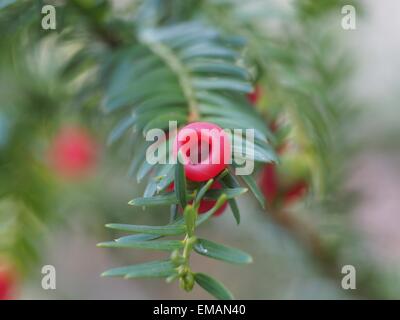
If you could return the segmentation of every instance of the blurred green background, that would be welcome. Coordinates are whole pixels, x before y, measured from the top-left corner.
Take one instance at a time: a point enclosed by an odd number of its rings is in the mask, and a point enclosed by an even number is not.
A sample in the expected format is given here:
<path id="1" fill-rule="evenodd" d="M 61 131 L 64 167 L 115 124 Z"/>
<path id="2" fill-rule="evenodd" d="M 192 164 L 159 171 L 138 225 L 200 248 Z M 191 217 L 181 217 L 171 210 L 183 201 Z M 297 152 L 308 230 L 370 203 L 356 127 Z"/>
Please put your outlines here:
<path id="1" fill-rule="evenodd" d="M 129 280 L 100 278 L 100 273 L 109 268 L 162 256 L 137 250 L 112 250 L 97 248 L 96 244 L 111 236 L 104 227 L 105 223 L 114 222 L 154 224 L 167 221 L 169 213 L 161 209 L 154 210 L 129 207 L 126 202 L 142 193 L 144 187 L 127 175 L 134 141 L 125 141 L 116 146 L 106 147 L 107 134 L 115 121 L 114 117 L 104 117 L 99 110 L 96 92 L 88 97 L 78 89 L 90 84 L 90 73 L 67 82 L 69 74 L 59 77 L 65 63 L 80 44 L 80 39 L 71 37 L 68 31 L 68 13 L 60 4 L 58 30 L 43 38 L 44 31 L 34 26 L 40 14 L 27 21 L 21 16 L 16 20 L 3 10 L 2 23 L 11 29 L 2 28 L 0 75 L 0 242 L 4 257 L 12 262 L 18 274 L 17 299 L 209 299 L 208 295 L 196 287 L 190 295 L 181 291 L 176 283 L 168 284 L 161 280 Z M 341 180 L 328 204 L 317 202 L 310 195 L 289 209 L 317 229 L 337 256 L 339 265 L 355 265 L 360 286 L 368 282 L 368 292 L 344 290 L 340 287 L 341 276 L 340 269 L 335 269 L 336 276 L 326 271 L 296 238 L 262 211 L 251 196 L 240 197 L 239 202 L 243 221 L 238 227 L 229 212 L 213 220 L 199 231 L 202 236 L 240 248 L 252 254 L 255 262 L 248 266 L 233 266 L 194 255 L 192 263 L 195 269 L 209 272 L 228 286 L 238 299 L 347 299 L 363 297 L 400 298 L 400 236 L 398 230 L 400 223 L 400 137 L 398 97 L 399 93 L 400 40 L 398 36 L 400 22 L 396 15 L 400 8 L 400 2 L 393 0 L 376 1 L 365 0 L 357 14 L 357 29 L 346 31 L 341 28 L 341 3 L 337 2 L 322 16 L 305 22 L 317 36 L 327 31 L 339 39 L 335 46 L 344 56 L 343 67 L 349 65 L 350 73 L 345 76 L 346 97 L 356 112 L 343 136 L 335 136 L 337 144 L 350 145 L 352 150 L 338 158 L 336 170 L 324 173 L 333 181 Z M 60 176 L 54 168 L 49 151 L 60 129 L 67 126 L 84 127 L 96 150 L 87 175 L 79 178 Z M 243 7 L 243 14 L 255 15 L 268 36 L 278 35 L 282 51 L 290 40 L 286 38 L 288 25 L 294 35 L 299 22 L 292 22 L 296 1 L 264 1 L 250 0 Z M 48 264 L 54 265 L 57 272 L 57 290 L 41 289 L 41 267 Z M 116 15 L 128 20 L 134 15 L 137 1 L 115 1 L 111 5 Z M 299 43 L 312 41 L 312 36 L 298 31 Z M 301 52 L 294 52 L 291 57 L 302 59 Z M 212 3 L 197 11 L 212 9 Z M 330 57 L 331 51 L 323 51 L 323 55 Z"/>

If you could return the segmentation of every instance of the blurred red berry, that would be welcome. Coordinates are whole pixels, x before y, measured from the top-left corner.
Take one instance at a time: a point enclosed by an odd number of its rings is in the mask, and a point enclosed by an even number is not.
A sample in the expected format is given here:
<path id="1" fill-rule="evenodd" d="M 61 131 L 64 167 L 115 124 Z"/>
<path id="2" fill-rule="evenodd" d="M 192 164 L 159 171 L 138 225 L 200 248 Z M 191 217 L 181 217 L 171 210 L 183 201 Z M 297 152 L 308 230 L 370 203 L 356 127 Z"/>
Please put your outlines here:
<path id="1" fill-rule="evenodd" d="M 170 192 L 174 191 L 174 182 L 172 182 L 166 189 L 166 191 Z"/>
<path id="2" fill-rule="evenodd" d="M 213 178 L 226 168 L 231 156 L 231 147 L 229 139 L 226 133 L 218 126 L 214 124 L 206 122 L 194 122 L 180 129 L 174 142 L 174 155 L 176 156 L 180 149 L 185 162 L 184 166 L 187 179 L 198 182 L 202 181 L 206 181 Z"/>
<path id="3" fill-rule="evenodd" d="M 288 205 L 293 203 L 301 199 L 306 194 L 308 187 L 308 183 L 304 180 L 298 181 L 292 184 L 287 188 L 283 189 L 281 185 L 283 181 L 280 181 L 278 173 L 274 164 L 269 164 L 265 165 L 261 174 L 260 179 L 259 185 L 262 192 L 269 203 L 273 203 L 277 201 L 281 202 L 282 200 L 283 205 Z"/>
<path id="4" fill-rule="evenodd" d="M 261 87 L 260 85 L 256 85 L 253 92 L 249 93 L 247 96 L 248 100 L 253 104 L 257 104 L 261 96 Z"/>
<path id="5" fill-rule="evenodd" d="M 299 181 L 294 184 L 285 192 L 283 197 L 283 201 L 285 205 L 288 205 L 300 199 L 306 194 L 308 187 L 308 185 L 306 181 Z"/>
<path id="6" fill-rule="evenodd" d="M 98 148 L 96 142 L 88 132 L 84 128 L 71 126 L 62 128 L 60 132 L 55 137 L 49 149 L 49 161 L 51 166 L 57 174 L 65 178 L 81 178 L 88 175 L 96 165 L 98 156 Z"/>
<path id="7" fill-rule="evenodd" d="M 0 262 L 0 300 L 9 300 L 15 298 L 16 284 L 16 277 L 14 272 L 12 272 L 11 267 L 7 264 L 6 264 L 1 261 Z"/>
<path id="8" fill-rule="evenodd" d="M 199 206 L 198 213 L 201 214 L 205 213 L 213 208 L 216 203 L 216 200 L 212 200 L 202 199 Z M 224 212 L 227 207 L 228 203 L 226 201 L 214 214 L 214 216 L 219 216 Z M 212 189 L 217 190 L 222 188 L 222 185 L 217 181 L 216 181 L 211 185 L 210 189 Z M 168 186 L 167 191 L 173 191 L 174 189 L 174 184 L 173 182 Z M 193 204 L 193 200 L 188 203 Z"/>
<path id="9" fill-rule="evenodd" d="M 261 175 L 259 184 L 262 192 L 269 203 L 271 203 L 276 199 L 278 192 L 278 178 L 276 168 L 274 164 L 266 164 L 263 169 Z"/>

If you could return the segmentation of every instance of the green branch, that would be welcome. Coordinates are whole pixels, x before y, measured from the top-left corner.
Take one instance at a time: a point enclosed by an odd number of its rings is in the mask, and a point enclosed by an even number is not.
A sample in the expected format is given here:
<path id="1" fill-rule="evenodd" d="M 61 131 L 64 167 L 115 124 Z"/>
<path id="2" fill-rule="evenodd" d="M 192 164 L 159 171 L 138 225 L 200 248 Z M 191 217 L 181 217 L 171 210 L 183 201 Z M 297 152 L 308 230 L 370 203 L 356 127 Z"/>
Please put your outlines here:
<path id="1" fill-rule="evenodd" d="M 118 47 L 122 44 L 122 39 L 120 39 L 118 35 L 110 30 L 107 26 L 105 26 L 98 11 L 105 9 L 100 6 L 98 7 L 85 4 L 85 1 L 75 0 L 70 0 L 68 3 L 78 11 L 81 15 L 85 17 L 89 24 L 93 32 L 105 43 L 111 48 L 114 49 Z"/>
<path id="2" fill-rule="evenodd" d="M 171 49 L 159 42 L 150 41 L 143 37 L 142 42 L 146 44 L 153 53 L 161 58 L 168 66 L 178 78 L 179 84 L 187 101 L 190 112 L 188 121 L 190 122 L 198 120 L 199 116 L 199 110 L 198 112 L 197 102 L 194 89 L 192 85 L 191 77 L 189 73 L 183 64 L 180 60 L 174 53 Z"/>

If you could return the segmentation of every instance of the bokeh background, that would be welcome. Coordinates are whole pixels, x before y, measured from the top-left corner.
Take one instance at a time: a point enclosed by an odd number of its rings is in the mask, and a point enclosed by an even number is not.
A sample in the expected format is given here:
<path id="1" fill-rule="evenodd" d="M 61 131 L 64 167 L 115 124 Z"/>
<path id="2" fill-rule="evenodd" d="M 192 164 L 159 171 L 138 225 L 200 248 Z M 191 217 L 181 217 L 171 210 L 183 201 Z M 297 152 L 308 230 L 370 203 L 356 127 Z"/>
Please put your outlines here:
<path id="1" fill-rule="evenodd" d="M 379 298 L 400 298 L 400 215 L 400 110 L 398 104 L 400 84 L 400 39 L 399 2 L 395 0 L 362 0 L 362 12 L 357 13 L 357 30 L 342 30 L 340 7 L 332 11 L 331 19 L 320 21 L 322 27 L 337 33 L 341 40 L 338 44 L 349 59 L 352 70 L 346 81 L 351 99 L 358 108 L 357 113 L 346 136 L 346 141 L 357 148 L 345 160 L 346 173 L 342 193 L 354 195 L 349 206 L 335 205 L 328 214 L 323 207 L 316 206 L 305 199 L 291 209 L 318 229 L 323 238 L 341 239 L 339 263 L 354 265 L 361 274 L 366 267 L 372 270 L 364 281 L 372 282 Z M 109 124 L 100 113 L 94 117 L 92 111 L 86 113 L 63 110 L 51 124 L 43 123 L 46 131 L 40 144 L 33 147 L 49 169 L 49 176 L 54 175 L 50 157 L 46 153 L 61 124 L 71 124 L 87 127 L 96 147 L 94 158 L 95 164 L 85 178 L 57 177 L 47 189 L 38 193 L 57 193 L 52 208 L 55 217 L 53 222 L 40 228 L 40 235 L 44 240 L 40 245 L 40 252 L 35 263 L 27 264 L 27 276 L 17 276 L 19 283 L 16 298 L 26 299 L 209 299 L 208 295 L 197 287 L 189 294 L 180 290 L 177 284 L 167 284 L 161 280 L 139 280 L 107 279 L 99 276 L 104 270 L 131 262 L 144 261 L 160 255 L 136 250 L 112 250 L 97 248 L 96 244 L 111 236 L 103 226 L 107 222 L 150 223 L 165 219 L 165 213 L 161 209 L 153 213 L 128 206 L 126 202 L 143 192 L 143 187 L 127 176 L 130 156 L 123 150 L 129 146 L 107 147 L 105 142 Z M 241 225 L 237 227 L 229 212 L 215 219 L 198 232 L 205 237 L 240 248 L 252 254 L 255 262 L 248 266 L 233 266 L 198 256 L 193 256 L 194 269 L 209 272 L 226 284 L 239 299 L 353 299 L 364 295 L 340 288 L 341 273 L 337 270 L 337 278 L 326 275 L 314 258 L 309 255 L 300 243 L 259 209 L 251 196 L 244 196 L 238 201 L 243 216 Z M 58 50 L 50 40 L 48 45 L 36 53 L 37 60 L 29 61 L 31 69 L 45 70 L 50 94 L 56 95 L 51 88 L 51 68 L 42 68 L 40 61 L 54 67 L 63 62 L 63 50 Z M 41 267 L 47 264 L 54 265 L 57 272 L 57 289 L 45 291 L 41 287 Z M 0 76 L 0 104 L 6 105 L 5 92 L 14 91 L 18 96 L 19 88 L 9 88 L 7 78 Z M 17 215 L 22 210 L 8 200 L 1 203 L 2 218 L 5 212 Z M 32 118 L 42 102 L 41 97 L 32 102 L 32 110 L 26 110 L 17 116 Z M 292 2 L 264 1 L 264 5 L 271 2 L 278 11 L 290 10 Z M 37 222 L 28 219 L 23 225 L 22 230 L 12 232 L 29 233 L 30 226 Z M 261 1 L 249 1 L 248 10 L 256 10 Z M 17 149 L 22 153 L 27 147 L 22 139 Z M 0 132 L 0 143 L 7 133 L 4 124 Z M 123 8 L 128 1 L 115 1 L 115 6 Z M 8 175 L 1 175 L 3 185 Z M 8 66 L 3 64 L 2 69 L 7 70 Z M 35 189 L 34 184 L 27 192 Z M 27 76 L 26 81 L 34 81 Z M 10 186 L 15 182 L 7 181 Z"/>

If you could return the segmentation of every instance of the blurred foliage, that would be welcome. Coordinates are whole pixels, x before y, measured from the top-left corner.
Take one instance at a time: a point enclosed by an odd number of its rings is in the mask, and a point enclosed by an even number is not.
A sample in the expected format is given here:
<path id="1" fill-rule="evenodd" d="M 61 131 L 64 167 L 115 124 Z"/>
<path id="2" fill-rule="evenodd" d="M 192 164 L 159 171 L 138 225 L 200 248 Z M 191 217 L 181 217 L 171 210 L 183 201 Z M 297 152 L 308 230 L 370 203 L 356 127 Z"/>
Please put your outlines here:
<path id="1" fill-rule="evenodd" d="M 0 252 L 9 255 L 20 266 L 26 268 L 37 259 L 43 232 L 48 224 L 64 214 L 56 200 L 62 196 L 59 185 L 48 171 L 44 154 L 49 138 L 66 119 L 86 123 L 102 140 L 110 128 L 109 142 L 118 144 L 107 149 L 116 157 L 109 160 L 118 166 L 125 166 L 132 154 L 131 173 L 137 172 L 137 180 L 149 178 L 143 191 L 146 199 L 164 190 L 175 177 L 173 167 L 160 166 L 154 170 L 143 162 L 144 146 L 142 132 L 154 127 L 166 127 L 166 120 L 173 118 L 183 124 L 192 119 L 201 119 L 229 127 L 256 127 L 259 161 L 263 163 L 275 160 L 274 148 L 289 142 L 291 161 L 282 157 L 282 167 L 305 176 L 313 184 L 305 206 L 293 208 L 297 215 L 324 231 L 331 255 L 339 262 L 348 255 L 341 250 L 350 240 L 356 251 L 359 245 L 351 231 L 345 228 L 343 214 L 351 207 L 353 199 L 342 190 L 347 162 L 354 149 L 347 138 L 355 113 L 345 85 L 353 64 L 347 52 L 341 52 L 341 39 L 330 23 L 322 23 L 335 18 L 344 2 L 340 0 L 324 1 L 298 0 L 285 5 L 275 1 L 203 0 L 172 0 L 120 1 L 86 0 L 54 1 L 57 11 L 57 30 L 41 30 L 41 7 L 50 1 L 10 1 L 0 2 L 0 243 Z M 382 297 L 389 295 L 383 281 L 382 288 L 368 283 L 374 277 L 382 277 L 372 265 L 360 278 L 361 294 Z M 117 218 L 113 208 L 115 194 L 103 194 L 94 207 L 107 213 L 102 219 Z M 255 109 L 251 107 L 245 95 L 256 84 L 262 88 L 262 96 Z M 197 273 L 200 286 L 210 287 L 210 278 Z M 253 181 L 240 181 L 249 187 L 259 200 L 260 196 Z M 268 126 L 274 121 L 279 124 L 279 132 L 272 133 Z M 114 115 L 103 118 L 99 116 L 99 108 Z M 218 292 L 223 291 L 217 283 L 212 286 Z M 152 179 L 161 176 L 166 179 Z"/>
<path id="2" fill-rule="evenodd" d="M 0 87 L 1 105 L 0 109 L 1 125 L 0 176 L 1 212 L 0 216 L 4 227 L 0 233 L 0 251 L 4 250 L 16 256 L 19 267 L 26 270 L 37 257 L 37 243 L 45 227 L 44 223 L 50 218 L 51 214 L 50 204 L 53 197 L 54 185 L 42 161 L 36 151 L 41 148 L 42 139 L 45 133 L 45 128 L 52 124 L 51 120 L 57 111 L 58 99 L 62 95 L 59 91 L 55 91 L 52 83 L 46 79 L 40 80 L 40 75 L 36 76 L 37 81 L 32 82 L 33 72 L 25 60 L 27 57 L 21 56 L 17 49 L 12 57 L 8 56 L 9 52 L 1 50 L 2 56 Z M 19 63 L 15 65 L 11 59 L 18 59 Z"/>

